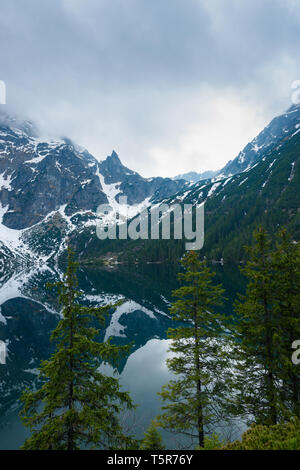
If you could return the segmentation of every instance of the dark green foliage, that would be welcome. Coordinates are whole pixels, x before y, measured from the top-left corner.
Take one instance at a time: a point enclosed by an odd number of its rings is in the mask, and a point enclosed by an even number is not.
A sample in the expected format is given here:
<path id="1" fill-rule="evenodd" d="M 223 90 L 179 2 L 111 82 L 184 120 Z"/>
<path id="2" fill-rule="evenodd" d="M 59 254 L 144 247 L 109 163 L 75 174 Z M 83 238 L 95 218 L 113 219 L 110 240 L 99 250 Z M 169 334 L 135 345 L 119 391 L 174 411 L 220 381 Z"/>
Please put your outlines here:
<path id="1" fill-rule="evenodd" d="M 299 415 L 299 369 L 291 362 L 292 342 L 300 337 L 299 318 L 299 247 L 291 242 L 284 231 L 280 233 L 276 251 L 272 250 L 270 240 L 265 230 L 261 229 L 254 233 L 255 241 L 254 247 L 248 248 L 249 262 L 240 270 L 249 280 L 246 295 L 241 296 L 235 307 L 237 315 L 235 330 L 238 345 L 237 349 L 239 362 L 235 386 L 239 403 L 239 413 L 246 416 L 252 416 L 257 424 L 272 425 L 287 419 L 292 415 Z"/>
<path id="2" fill-rule="evenodd" d="M 202 446 L 204 442 L 204 430 L 227 418 L 227 414 L 224 409 L 229 392 L 230 376 L 228 368 L 228 358 L 223 343 L 224 328 L 225 318 L 220 314 L 214 312 L 215 307 L 222 304 L 223 289 L 218 285 L 214 285 L 212 281 L 214 276 L 204 263 L 200 261 L 196 252 L 189 252 L 182 258 L 182 264 L 186 271 L 178 275 L 183 285 L 172 294 L 179 298 L 173 305 L 170 311 L 173 319 L 179 322 L 179 327 L 168 330 L 168 335 L 172 340 L 170 349 L 172 356 L 167 362 L 168 367 L 177 377 L 164 386 L 160 395 L 165 404 L 161 409 L 165 412 L 157 418 L 160 426 L 172 432 L 181 433 L 189 436 Z"/>
<path id="3" fill-rule="evenodd" d="M 142 441 L 140 446 L 140 450 L 164 450 L 165 448 L 164 444 L 163 443 L 162 438 L 158 430 L 158 424 L 154 421 L 152 421 L 148 429 L 144 434 L 144 437 Z"/>
<path id="4" fill-rule="evenodd" d="M 197 450 L 220 450 L 225 444 L 226 443 L 222 442 L 217 434 L 214 434 L 210 436 L 206 436 L 204 440 L 204 444 L 203 447 L 197 447 L 196 451 Z"/>
<path id="5" fill-rule="evenodd" d="M 239 344 L 239 357 L 242 361 L 240 365 L 236 383 L 242 405 L 241 412 L 253 414 L 256 422 L 269 425 L 277 423 L 280 412 L 280 395 L 278 371 L 277 324 L 277 318 L 273 308 L 275 287 L 271 265 L 271 253 L 270 242 L 266 232 L 261 229 L 255 233 L 255 246 L 248 249 L 250 259 L 241 271 L 249 280 L 246 293 L 236 304 L 235 309 L 238 317 L 236 326 Z"/>
<path id="6" fill-rule="evenodd" d="M 275 233 L 279 226 L 286 226 L 295 240 L 300 240 L 300 215 L 299 211 L 300 203 L 300 161 L 299 157 L 300 143 L 300 138 L 299 134 L 283 142 L 280 147 L 276 147 L 267 153 L 263 159 L 253 168 L 246 172 L 236 176 L 218 193 L 207 201 L 205 209 L 206 215 L 205 222 L 206 226 L 205 235 L 204 253 L 208 258 L 217 259 L 223 258 L 226 262 L 234 262 L 247 259 L 243 246 L 250 245 L 253 231 L 261 225 L 271 233 Z M 241 185 L 242 180 L 246 181 Z"/>
<path id="7" fill-rule="evenodd" d="M 104 326 L 104 316 L 108 308 L 89 308 L 81 306 L 78 302 L 80 293 L 76 291 L 76 264 L 73 260 L 73 252 L 68 248 L 68 264 L 63 282 L 58 283 L 59 299 L 62 306 L 62 318 L 53 332 L 51 339 L 55 342 L 56 350 L 50 359 L 43 362 L 40 368 L 41 388 L 33 392 L 27 391 L 22 395 L 23 407 L 21 414 L 23 422 L 31 431 L 31 435 L 22 446 L 23 450 L 72 450 L 86 448 L 103 448 L 107 449 L 126 448 L 132 445 L 131 439 L 124 435 L 119 420 L 119 414 L 123 408 L 132 409 L 133 405 L 128 393 L 121 391 L 117 378 L 104 375 L 99 370 L 100 364 L 116 362 L 122 350 L 127 351 L 127 347 L 120 348 L 107 342 L 99 343 L 94 339 L 100 331 L 90 324 L 96 322 Z"/>
<path id="8" fill-rule="evenodd" d="M 261 425 L 254 425 L 242 435 L 242 441 L 236 441 L 227 445 L 222 447 L 221 450 L 300 450 L 300 420 L 296 418 L 287 423 L 274 425 L 269 427 Z"/>
<path id="9" fill-rule="evenodd" d="M 280 347 L 280 360 L 281 366 L 280 375 L 282 387 L 282 394 L 284 397 L 287 408 L 287 415 L 291 414 L 300 418 L 300 368 L 293 363 L 291 359 L 291 348 L 294 341 L 300 339 L 300 246 L 294 242 L 284 229 L 278 232 L 276 248 L 272 255 L 272 271 L 274 275 L 275 290 L 274 295 L 274 308 L 277 319 L 277 329 L 278 327 L 277 339 L 278 347 Z"/>

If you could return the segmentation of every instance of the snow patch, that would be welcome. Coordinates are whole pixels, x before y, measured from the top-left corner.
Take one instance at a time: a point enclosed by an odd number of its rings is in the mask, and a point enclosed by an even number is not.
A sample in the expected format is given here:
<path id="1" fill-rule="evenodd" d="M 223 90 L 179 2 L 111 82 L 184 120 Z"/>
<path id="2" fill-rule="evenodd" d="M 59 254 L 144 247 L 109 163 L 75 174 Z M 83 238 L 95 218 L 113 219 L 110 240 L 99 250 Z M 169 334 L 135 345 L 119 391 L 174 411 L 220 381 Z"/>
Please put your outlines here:
<path id="1" fill-rule="evenodd" d="M 120 324 L 119 321 L 120 317 L 124 314 L 129 314 L 135 311 L 142 311 L 151 318 L 157 320 L 153 312 L 133 301 L 131 300 L 125 302 L 120 306 L 116 310 L 113 314 L 111 319 L 110 324 L 106 330 L 105 338 L 104 341 L 105 341 L 112 336 L 119 337 L 125 337 L 124 331 L 126 327 Z"/>
<path id="2" fill-rule="evenodd" d="M 12 190 L 11 185 L 11 175 L 8 175 L 8 176 L 4 178 L 4 176 L 2 173 L 0 176 L 0 187 L 1 189 L 5 189 Z"/>
<path id="3" fill-rule="evenodd" d="M 138 204 L 131 205 L 127 204 L 121 204 L 116 200 L 116 196 L 123 193 L 119 190 L 121 182 L 110 184 L 106 184 L 103 175 L 100 173 L 98 165 L 97 167 L 96 174 L 99 178 L 99 180 L 103 190 L 107 197 L 109 206 L 112 208 L 112 212 L 105 217 L 105 223 L 115 223 L 116 219 L 115 215 L 116 213 L 120 214 L 121 218 L 130 219 L 134 217 L 138 214 L 142 212 L 148 207 L 150 206 L 150 197 L 146 198 L 145 200 Z"/>
<path id="4" fill-rule="evenodd" d="M 213 195 L 213 194 L 216 190 L 216 189 L 223 183 L 219 182 L 214 184 L 213 185 L 209 191 L 207 195 L 207 197 L 209 197 Z"/>
<path id="5" fill-rule="evenodd" d="M 288 180 L 290 183 L 293 180 L 295 172 L 294 169 L 295 171 L 295 163 L 297 162 L 293 162 L 291 165 L 292 169 L 291 167 L 291 172 L 289 177 Z"/>
<path id="6" fill-rule="evenodd" d="M 239 182 L 239 186 L 243 185 L 248 179 L 248 177 L 246 178 L 240 183 Z"/>

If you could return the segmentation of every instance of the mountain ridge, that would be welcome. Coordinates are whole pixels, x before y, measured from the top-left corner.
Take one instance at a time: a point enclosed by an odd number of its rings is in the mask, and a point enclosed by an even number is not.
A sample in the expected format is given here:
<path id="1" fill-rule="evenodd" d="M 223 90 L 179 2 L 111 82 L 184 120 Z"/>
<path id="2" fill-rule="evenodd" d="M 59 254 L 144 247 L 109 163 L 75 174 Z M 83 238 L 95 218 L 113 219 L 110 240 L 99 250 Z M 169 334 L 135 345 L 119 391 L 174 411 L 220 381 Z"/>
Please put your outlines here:
<path id="1" fill-rule="evenodd" d="M 297 243 L 300 239 L 300 128 L 298 124 L 300 107 L 297 107 L 289 128 L 285 127 L 279 133 L 280 137 L 284 132 L 284 138 L 276 140 L 274 145 L 265 145 L 264 150 L 256 162 L 252 164 L 248 164 L 242 172 L 227 176 L 223 175 L 210 181 L 200 181 L 177 193 L 173 196 L 162 201 L 168 205 L 177 204 L 189 204 L 196 206 L 205 203 L 205 241 L 201 254 L 212 260 L 231 262 L 238 262 L 245 259 L 244 246 L 251 243 L 253 231 L 261 225 L 268 229 L 272 234 L 282 226 L 286 226 Z M 118 245 L 107 242 L 107 250 L 118 260 L 122 262 L 177 262 L 184 252 L 184 243 L 180 240 L 161 240 L 137 241 L 129 240 Z M 96 242 L 93 246 L 94 254 L 98 252 L 100 256 L 104 256 L 104 252 Z M 276 125 L 283 120 L 275 118 Z M 83 255 L 90 257 L 90 252 Z M 262 131 L 266 135 L 266 130 Z"/>
<path id="2" fill-rule="evenodd" d="M 231 176 L 235 174 L 240 173 L 246 170 L 256 163 L 265 153 L 273 148 L 280 143 L 280 141 L 284 139 L 300 128 L 300 104 L 296 105 L 293 104 L 287 111 L 273 118 L 267 126 L 251 141 L 239 153 L 234 159 L 229 161 L 217 174 L 217 179 L 224 177 Z"/>
<path id="3" fill-rule="evenodd" d="M 104 243 L 97 239 L 95 231 L 99 218 L 97 211 L 98 204 L 108 204 L 126 218 L 131 219 L 152 205 L 162 202 L 171 203 L 177 202 L 196 205 L 206 202 L 207 241 L 203 252 L 215 259 L 234 259 L 229 244 L 239 237 L 236 227 L 248 234 L 240 236 L 240 241 L 249 241 L 250 224 L 264 220 L 263 211 L 272 212 L 268 203 L 277 194 L 274 207 L 283 203 L 283 221 L 292 227 L 293 234 L 298 237 L 298 213 L 295 207 L 298 193 L 295 184 L 298 179 L 299 163 L 297 159 L 300 127 L 300 106 L 293 106 L 289 111 L 277 117 L 247 146 L 248 154 L 243 150 L 237 158 L 227 164 L 225 172 L 220 173 L 211 180 L 205 180 L 192 184 L 186 181 L 160 177 L 144 178 L 136 172 L 124 166 L 116 152 L 99 162 L 88 151 L 77 146 L 67 139 L 45 141 L 39 137 L 30 123 L 5 125 L 0 122 L 0 197 L 2 221 L 0 225 L 0 274 L 9 266 L 33 262 L 43 263 L 52 262 L 57 263 L 66 246 L 66 239 L 71 240 L 81 260 L 111 252 L 118 251 L 117 258 L 126 261 L 126 249 L 135 251 L 138 243 L 109 241 Z M 181 249 L 179 241 L 176 249 L 170 244 L 166 251 L 172 259 L 178 258 Z M 282 168 L 279 181 L 272 179 L 279 161 Z M 162 254 L 154 256 L 148 244 L 149 259 L 156 261 Z M 243 216 L 242 210 L 253 215 L 251 223 Z M 236 245 L 237 258 L 241 257 L 241 244 Z M 266 167 L 264 162 L 273 156 L 277 156 Z M 242 170 L 231 176 L 233 167 Z M 120 196 L 127 197 L 127 205 L 121 200 Z M 278 194 L 277 187 L 282 187 L 282 194 Z M 270 186 L 269 181 L 275 181 L 274 187 Z M 292 185 L 294 193 L 292 198 L 290 189 Z M 163 250 L 157 247 L 157 254 Z M 271 218 L 267 214 L 265 222 Z M 293 152 L 288 150 L 292 144 Z M 141 259 L 148 260 L 144 254 Z M 279 218 L 272 214 L 274 220 Z M 282 159 L 281 153 L 287 156 Z M 226 216 L 222 213 L 225 207 Z"/>
<path id="4" fill-rule="evenodd" d="M 114 210 L 118 210 L 131 217 L 158 198 L 167 197 L 189 184 L 185 180 L 176 181 L 162 177 L 145 178 L 124 166 L 115 151 L 104 160 L 100 162 L 87 151 L 66 138 L 58 139 L 46 139 L 40 136 L 32 123 L 0 115 L 0 216 L 0 275 L 8 265 L 17 267 L 30 262 L 45 262 L 60 251 L 65 238 L 70 231 L 80 230 L 84 227 L 95 227 L 97 220 L 97 209 L 99 205 L 111 203 Z M 119 203 L 120 196 L 127 197 L 127 204 Z"/>
<path id="5" fill-rule="evenodd" d="M 45 140 L 29 132 L 30 124 L 22 125 L 15 120 L 9 119 L 9 125 L 3 123 L 3 116 L 0 125 L 0 200 L 2 207 L 8 207 L 3 219 L 4 226 L 18 230 L 23 229 L 42 221 L 48 214 L 64 205 L 67 217 L 80 210 L 96 212 L 98 205 L 108 203 L 108 198 L 101 183 L 101 177 L 103 177 L 102 183 L 107 186 L 118 183 L 118 189 L 120 194 L 127 197 L 129 205 L 139 204 L 147 198 L 151 199 L 162 184 L 164 184 L 164 196 L 169 195 L 187 184 L 183 180 L 175 182 L 168 178 L 144 178 L 137 173 L 125 167 L 121 162 L 115 151 L 103 161 L 99 162 L 86 149 L 81 149 L 68 139 L 55 140 L 53 139 Z"/>

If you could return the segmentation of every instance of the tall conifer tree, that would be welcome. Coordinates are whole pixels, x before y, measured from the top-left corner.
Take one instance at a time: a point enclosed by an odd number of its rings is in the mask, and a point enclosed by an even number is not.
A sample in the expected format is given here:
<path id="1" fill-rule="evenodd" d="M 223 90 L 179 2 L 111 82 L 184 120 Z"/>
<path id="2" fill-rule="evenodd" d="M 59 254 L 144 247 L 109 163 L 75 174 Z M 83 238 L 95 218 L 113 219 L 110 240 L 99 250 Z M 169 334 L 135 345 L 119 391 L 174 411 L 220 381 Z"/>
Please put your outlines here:
<path id="1" fill-rule="evenodd" d="M 172 341 L 170 349 L 172 356 L 167 362 L 168 368 L 176 376 L 160 392 L 164 405 L 161 409 L 165 412 L 158 418 L 158 422 L 163 428 L 176 433 L 181 433 L 195 440 L 197 445 L 203 447 L 205 431 L 210 432 L 209 428 L 221 422 L 227 414 L 224 410 L 229 393 L 229 361 L 223 344 L 225 317 L 221 314 L 215 312 L 215 307 L 222 305 L 222 296 L 224 291 L 220 285 L 213 285 L 213 279 L 214 275 L 204 262 L 200 261 L 197 252 L 192 251 L 185 254 L 182 261 L 184 272 L 179 274 L 179 279 L 183 285 L 172 294 L 179 299 L 173 305 L 170 311 L 173 319 L 180 324 L 176 328 L 168 330 L 168 336 Z"/>
<path id="2" fill-rule="evenodd" d="M 274 294 L 278 329 L 277 338 L 278 346 L 280 346 L 280 361 L 281 368 L 279 372 L 281 379 L 282 388 L 284 389 L 283 397 L 287 409 L 286 412 L 288 418 L 290 414 L 300 418 L 300 368 L 293 363 L 291 359 L 292 351 L 292 345 L 295 340 L 300 340 L 300 248 L 298 243 L 295 243 L 285 229 L 278 232 L 276 248 L 272 256 L 272 261 L 274 277 L 274 281 L 276 286 Z"/>
<path id="3" fill-rule="evenodd" d="M 250 259 L 240 271 L 249 279 L 245 295 L 241 295 L 235 306 L 237 317 L 237 322 L 235 326 L 237 333 L 237 347 L 239 363 L 237 367 L 236 384 L 237 395 L 239 406 L 239 413 L 248 417 L 257 424 L 274 425 L 281 421 L 287 412 L 287 404 L 283 392 L 282 378 L 286 365 L 283 353 L 283 337 L 287 332 L 287 325 L 283 319 L 283 313 L 279 307 L 278 292 L 281 288 L 282 281 L 278 261 L 274 264 L 274 252 L 271 247 L 271 242 L 267 233 L 264 229 L 260 228 L 254 235 L 254 246 L 246 248 Z"/>
<path id="4" fill-rule="evenodd" d="M 153 420 L 150 425 L 148 429 L 144 434 L 144 437 L 142 441 L 140 446 L 140 450 L 164 450 L 165 448 L 164 444 L 163 443 L 161 435 L 158 430 L 158 424 Z"/>
<path id="5" fill-rule="evenodd" d="M 80 294 L 77 290 L 76 267 L 70 247 L 68 253 L 68 263 L 63 282 L 57 284 L 59 292 L 59 300 L 62 307 L 62 318 L 53 332 L 51 338 L 56 344 L 56 350 L 50 359 L 43 362 L 40 369 L 41 387 L 36 391 L 25 391 L 22 397 L 23 405 L 21 416 L 25 425 L 31 429 L 31 435 L 21 447 L 25 450 L 73 450 L 92 447 L 107 449 L 124 448 L 131 446 L 132 440 L 123 434 L 118 415 L 123 408 L 131 409 L 133 405 L 128 393 L 121 391 L 117 378 L 104 375 L 99 370 L 101 363 L 116 361 L 121 353 L 122 348 L 113 345 L 109 342 L 101 343 L 94 340 L 99 332 L 98 328 L 93 327 L 92 323 L 104 324 L 105 314 L 109 307 L 101 308 L 92 308 L 84 307 L 77 302 Z"/>

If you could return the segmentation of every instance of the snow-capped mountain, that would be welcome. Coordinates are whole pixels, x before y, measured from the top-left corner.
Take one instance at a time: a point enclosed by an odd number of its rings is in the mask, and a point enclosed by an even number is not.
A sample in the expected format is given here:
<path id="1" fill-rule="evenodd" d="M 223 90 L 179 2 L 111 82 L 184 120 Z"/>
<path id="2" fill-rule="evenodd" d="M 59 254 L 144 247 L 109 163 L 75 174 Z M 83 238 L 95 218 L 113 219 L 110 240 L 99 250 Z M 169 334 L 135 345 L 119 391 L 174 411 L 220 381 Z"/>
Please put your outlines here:
<path id="1" fill-rule="evenodd" d="M 248 169 L 263 157 L 267 152 L 272 150 L 278 144 L 291 136 L 295 133 L 300 131 L 300 105 L 293 105 L 284 113 L 274 118 L 266 128 L 248 144 L 246 146 L 238 155 L 235 159 L 229 161 L 218 173 L 216 178 L 218 179 L 240 173 Z"/>
<path id="2" fill-rule="evenodd" d="M 175 201 L 199 203 L 207 201 L 208 214 L 222 212 L 226 206 L 226 212 L 237 214 L 250 193 L 252 200 L 251 207 L 244 208 L 247 214 L 264 209 L 270 211 L 269 200 L 275 208 L 278 201 L 284 201 L 284 215 L 296 216 L 292 207 L 292 198 L 287 198 L 291 187 L 294 192 L 298 168 L 298 140 L 300 129 L 300 106 L 292 106 L 287 112 L 275 118 L 243 151 L 210 181 L 206 180 L 193 184 L 183 179 L 175 180 L 168 178 L 144 178 L 123 165 L 115 151 L 101 163 L 87 151 L 77 146 L 68 139 L 53 140 L 42 138 L 30 123 L 1 117 L 0 122 L 0 274 L 19 264 L 23 265 L 32 262 L 44 263 L 52 259 L 57 259 L 64 249 L 67 236 L 74 242 L 80 256 L 94 258 L 94 253 L 103 254 L 114 249 L 108 244 L 100 247 L 95 235 L 95 227 L 99 217 L 96 212 L 99 204 L 108 204 L 126 218 L 133 218 L 148 206 L 164 201 Z M 273 180 L 278 165 L 286 169 L 280 173 L 280 180 Z M 275 184 L 283 190 L 274 201 Z M 209 211 L 210 201 L 214 202 L 214 211 Z M 228 227 L 230 217 L 226 217 L 223 222 Z M 218 235 L 216 243 L 220 242 L 223 235 Z M 127 204 L 119 197 L 126 196 Z M 283 160 L 281 153 L 287 155 Z M 234 225 L 239 225 L 235 220 Z"/>
<path id="3" fill-rule="evenodd" d="M 249 169 L 269 151 L 281 142 L 295 133 L 300 131 L 300 104 L 291 106 L 286 112 L 274 118 L 267 127 L 262 130 L 257 136 L 240 151 L 236 158 L 229 161 L 220 171 L 207 171 L 199 173 L 194 171 L 181 174 L 172 179 L 179 180 L 183 179 L 192 183 L 196 183 L 200 181 L 211 179 L 215 181 L 237 174 Z"/>
<path id="4" fill-rule="evenodd" d="M 152 201 L 155 199 L 160 199 L 172 194 L 182 188 L 187 186 L 186 180 L 182 179 L 178 181 L 174 181 L 169 178 L 156 177 L 150 178 L 144 178 L 136 172 L 133 171 L 125 167 L 121 162 L 117 154 L 114 150 L 112 154 L 99 164 L 99 175 L 101 184 L 107 195 L 111 195 L 111 191 L 117 191 L 116 200 L 118 202 L 120 196 L 126 196 L 128 204 L 131 206 L 138 204 L 140 204 L 147 199 Z"/>
<path id="5" fill-rule="evenodd" d="M 286 227 L 296 243 L 300 238 L 300 129 L 294 121 L 295 128 L 272 148 L 267 147 L 260 159 L 240 173 L 214 181 L 206 182 L 201 181 L 165 201 L 169 204 L 177 203 L 199 205 L 205 202 L 205 238 L 203 252 L 208 258 L 218 260 L 237 261 L 243 259 L 244 253 L 244 246 L 251 243 L 253 231 L 263 225 L 272 235 L 281 227 Z"/>
<path id="6" fill-rule="evenodd" d="M 244 247 L 252 242 L 252 233 L 260 226 L 264 226 L 272 235 L 281 227 L 286 227 L 296 243 L 300 240 L 300 107 L 294 107 L 289 112 L 275 119 L 255 140 L 256 144 L 262 146 L 255 154 L 257 160 L 252 160 L 253 154 L 249 143 L 247 156 L 248 160 L 240 163 L 244 170 L 237 172 L 237 161 L 227 165 L 234 174 L 227 176 L 220 174 L 211 180 L 200 181 L 185 188 L 172 196 L 162 201 L 170 206 L 177 203 L 197 206 L 205 203 L 205 230 L 204 245 L 201 253 L 209 259 L 236 262 L 243 260 L 245 255 Z M 185 249 L 183 244 L 175 240 L 167 241 L 161 240 L 158 249 L 156 240 L 149 240 L 146 246 L 143 241 L 129 242 L 119 248 L 110 245 L 109 249 L 119 261 L 135 260 L 135 262 L 160 261 L 173 262 L 181 257 Z"/>
<path id="7" fill-rule="evenodd" d="M 0 115 L 0 252 L 4 255 L 0 259 L 6 260 L 8 252 L 16 262 L 22 262 L 30 256 L 29 246 L 37 245 L 47 234 L 48 242 L 42 243 L 45 257 L 56 250 L 57 246 L 68 231 L 82 225 L 89 226 L 95 222 L 98 205 L 108 203 L 125 215 L 132 217 L 152 201 L 170 196 L 188 184 L 185 180 L 175 181 L 168 178 L 144 178 L 137 173 L 123 166 L 115 151 L 101 163 L 87 151 L 77 146 L 68 139 L 46 139 L 41 137 L 30 122 L 21 122 L 5 115 Z M 127 196 L 127 204 L 119 204 L 119 196 Z"/>
<path id="8" fill-rule="evenodd" d="M 176 180 L 180 180 L 183 179 L 192 183 L 196 183 L 196 182 L 204 180 L 213 178 L 218 172 L 216 171 L 205 171 L 200 173 L 193 171 L 185 173 L 176 176 L 172 179 Z"/>

